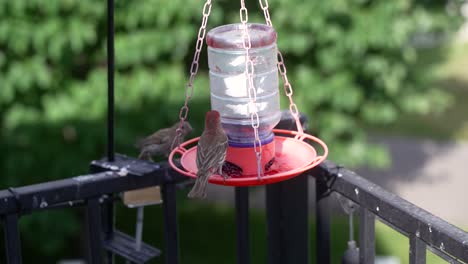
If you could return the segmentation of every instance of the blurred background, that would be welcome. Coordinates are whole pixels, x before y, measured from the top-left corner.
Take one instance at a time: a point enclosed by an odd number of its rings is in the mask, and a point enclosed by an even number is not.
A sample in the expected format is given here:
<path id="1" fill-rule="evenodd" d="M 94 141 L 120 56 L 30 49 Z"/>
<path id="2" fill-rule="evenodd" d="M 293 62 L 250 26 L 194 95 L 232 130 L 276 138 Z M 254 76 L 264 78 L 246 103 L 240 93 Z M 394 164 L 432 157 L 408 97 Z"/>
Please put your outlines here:
<path id="1" fill-rule="evenodd" d="M 468 5 L 460 0 L 270 0 L 270 12 L 278 37 L 278 46 L 283 52 L 299 109 L 309 117 L 309 131 L 329 144 L 331 160 L 356 170 L 364 176 L 431 212 L 466 230 L 468 226 L 468 206 L 464 194 L 468 181 L 464 175 L 468 153 L 468 75 L 464 73 L 468 63 Z M 87 174 L 89 162 L 105 155 L 106 81 L 106 0 L 0 0 L 0 152 L 0 189 Z M 177 121 L 200 22 L 203 0 L 153 0 L 117 1 L 115 6 L 116 100 L 116 151 L 134 156 L 138 153 L 133 146 L 136 139 Z M 235 236 L 232 189 L 211 188 L 208 202 L 188 201 L 181 191 L 179 202 L 181 251 L 183 263 L 235 263 Z M 82 243 L 85 227 L 84 212 L 76 209 L 40 213 L 23 217 L 20 223 L 25 263 L 55 263 L 63 259 L 82 258 L 86 249 Z M 195 129 L 190 137 L 198 136 L 202 131 L 204 113 L 210 108 L 206 56 L 204 49 L 200 71 L 195 84 L 195 95 L 190 104 L 189 120 Z M 251 221 L 253 263 L 265 263 L 266 223 L 260 188 L 255 188 Z M 384 256 L 396 256 L 396 263 L 408 263 L 408 240 L 382 225 L 377 225 L 377 254 Z M 214 0 L 208 28 L 239 21 L 237 1 Z M 146 210 L 144 241 L 163 249 L 161 207 L 155 206 Z M 333 257 L 337 264 L 346 246 L 346 220 L 337 216 L 333 229 Z M 117 226 L 132 235 L 136 211 L 118 206 Z M 263 14 L 255 1 L 249 1 L 249 22 L 263 22 Z M 444 263 L 433 255 L 428 263 Z M 311 241 L 312 257 L 315 242 Z M 288 102 L 282 97 L 283 108 Z"/>

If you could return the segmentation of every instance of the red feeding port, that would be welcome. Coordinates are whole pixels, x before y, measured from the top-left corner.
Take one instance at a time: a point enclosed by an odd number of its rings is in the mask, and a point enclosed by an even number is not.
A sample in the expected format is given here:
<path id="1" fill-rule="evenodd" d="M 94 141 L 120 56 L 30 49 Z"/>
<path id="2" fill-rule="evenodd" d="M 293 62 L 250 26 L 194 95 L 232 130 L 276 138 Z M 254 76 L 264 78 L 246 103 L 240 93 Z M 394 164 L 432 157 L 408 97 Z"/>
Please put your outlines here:
<path id="1" fill-rule="evenodd" d="M 254 154 L 253 148 L 244 148 L 245 156 L 238 156 L 243 153 L 236 153 L 236 159 L 247 161 L 250 165 L 245 168 L 245 163 L 241 169 L 242 174 L 231 175 L 231 177 L 225 180 L 222 176 L 215 174 L 210 177 L 209 182 L 215 184 L 231 186 L 248 186 L 263 185 L 278 182 L 292 178 L 318 165 L 327 157 L 328 149 L 325 143 L 321 140 L 313 136 L 295 131 L 274 129 L 275 136 L 274 145 L 274 158 L 269 164 L 265 164 L 266 168 L 263 176 L 259 178 L 256 173 L 251 173 L 253 168 L 256 170 L 257 163 L 255 158 L 249 157 Z M 178 172 L 189 177 L 196 178 L 197 167 L 196 164 L 196 155 L 198 138 L 194 138 L 181 144 L 180 146 L 172 151 L 169 157 L 170 166 Z M 321 148 L 321 155 L 318 155 L 316 149 L 304 140 L 307 140 L 317 143 Z M 180 156 L 181 167 L 175 166 L 174 159 L 176 156 Z M 250 173 L 244 175 L 246 168 Z M 230 155 L 228 149 L 228 156 Z"/>

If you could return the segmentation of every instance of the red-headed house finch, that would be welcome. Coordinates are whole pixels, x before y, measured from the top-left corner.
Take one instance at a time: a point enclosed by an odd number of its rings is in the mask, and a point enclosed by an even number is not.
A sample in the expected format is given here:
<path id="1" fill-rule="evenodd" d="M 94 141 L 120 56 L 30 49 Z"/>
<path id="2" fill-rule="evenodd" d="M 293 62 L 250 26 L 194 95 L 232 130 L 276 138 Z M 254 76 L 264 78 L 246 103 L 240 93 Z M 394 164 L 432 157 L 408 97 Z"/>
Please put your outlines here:
<path id="1" fill-rule="evenodd" d="M 152 156 L 161 155 L 168 156 L 172 150 L 172 144 L 177 134 L 176 130 L 179 128 L 180 121 L 175 124 L 169 128 L 164 128 L 157 131 L 151 135 L 139 141 L 135 146 L 140 149 L 139 159 L 143 159 L 150 160 Z M 192 127 L 190 125 L 187 121 L 183 121 L 182 128 L 181 141 L 188 134 L 192 131 Z M 175 144 L 174 147 L 178 147 Z"/>
<path id="2" fill-rule="evenodd" d="M 219 112 L 215 111 L 210 111 L 206 113 L 205 122 L 205 128 L 199 140 L 197 147 L 196 165 L 198 169 L 196 182 L 192 189 L 188 195 L 189 198 L 204 198 L 206 195 L 206 188 L 209 178 L 212 174 L 217 173 L 225 177 L 222 171 L 223 164 L 225 161 L 228 144 L 228 139 L 221 125 Z"/>

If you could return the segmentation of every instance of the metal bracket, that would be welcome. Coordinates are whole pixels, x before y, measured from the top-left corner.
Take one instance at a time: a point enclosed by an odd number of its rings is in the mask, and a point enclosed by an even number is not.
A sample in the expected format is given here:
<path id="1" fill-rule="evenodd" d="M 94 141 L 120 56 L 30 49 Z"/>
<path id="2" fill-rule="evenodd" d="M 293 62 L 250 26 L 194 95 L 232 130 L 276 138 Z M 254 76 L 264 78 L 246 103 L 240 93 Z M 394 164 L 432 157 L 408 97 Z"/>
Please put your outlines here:
<path id="1" fill-rule="evenodd" d="M 141 247 L 140 250 L 136 250 L 135 248 L 136 243 L 135 239 L 126 234 L 119 231 L 114 231 L 110 239 L 104 241 L 104 248 L 134 263 L 141 264 L 145 263 L 152 259 L 161 255 L 161 251 L 145 243 L 141 243 Z"/>

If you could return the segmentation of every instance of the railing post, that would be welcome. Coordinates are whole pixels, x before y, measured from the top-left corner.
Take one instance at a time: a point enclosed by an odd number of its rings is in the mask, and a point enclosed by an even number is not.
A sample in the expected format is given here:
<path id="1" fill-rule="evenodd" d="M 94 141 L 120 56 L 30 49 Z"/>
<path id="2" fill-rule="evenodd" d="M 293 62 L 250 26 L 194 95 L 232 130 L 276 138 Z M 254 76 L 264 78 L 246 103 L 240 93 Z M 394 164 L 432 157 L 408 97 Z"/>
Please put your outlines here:
<path id="1" fill-rule="evenodd" d="M 282 194 L 282 182 L 278 183 L 272 184 L 266 186 L 266 198 L 267 220 L 267 232 L 268 254 L 268 264 L 279 264 L 283 263 L 284 254 L 282 249 L 285 247 L 283 239 L 282 224 L 282 206 L 281 202 Z"/>
<path id="2" fill-rule="evenodd" d="M 426 246 L 424 242 L 414 235 L 410 235 L 410 240 L 409 259 L 410 259 L 409 263 L 412 264 L 425 264 L 426 262 Z"/>
<path id="3" fill-rule="evenodd" d="M 266 185 L 266 191 L 267 213 L 268 259 L 268 264 L 286 264 L 290 263 L 301 264 L 305 264 L 309 263 L 309 234 L 308 211 L 308 175 L 304 174 L 292 179 L 274 184 Z"/>
<path id="4" fill-rule="evenodd" d="M 359 243 L 360 263 L 363 264 L 374 263 L 375 255 L 375 215 L 365 208 L 360 207 L 360 216 L 359 233 L 360 235 L 359 239 Z"/>
<path id="5" fill-rule="evenodd" d="M 88 247 L 89 253 L 88 260 L 89 264 L 98 264 L 102 263 L 102 249 L 103 241 L 102 237 L 101 214 L 99 198 L 95 197 L 97 198 L 92 198 L 88 199 L 87 204 L 87 217 L 88 223 L 87 221 L 88 227 Z"/>
<path id="6" fill-rule="evenodd" d="M 178 264 L 180 260 L 179 253 L 178 230 L 177 210 L 176 199 L 176 189 L 174 183 L 167 183 L 162 186 L 163 207 L 164 213 L 164 231 L 166 248 L 165 257 L 167 264 Z"/>
<path id="7" fill-rule="evenodd" d="M 330 190 L 329 190 L 325 176 L 320 174 L 315 177 L 316 181 L 316 217 L 317 221 L 316 230 L 316 249 L 317 263 L 322 264 L 327 264 L 331 263 L 331 254 L 330 250 L 331 246 L 330 231 L 330 206 L 328 194 Z"/>
<path id="8" fill-rule="evenodd" d="M 108 161 L 114 161 L 115 157 L 114 138 L 114 116 L 115 108 L 114 85 L 115 58 L 114 39 L 114 0 L 107 0 L 107 85 L 107 150 Z M 114 203 L 106 203 L 103 209 L 104 219 L 105 222 L 103 224 L 106 231 L 106 235 L 112 234 L 114 232 L 115 226 L 114 220 L 115 216 Z M 108 251 L 106 254 L 106 264 L 114 264 L 114 254 Z"/>
<path id="9" fill-rule="evenodd" d="M 107 0 L 107 82 L 108 80 L 107 101 L 108 105 L 107 106 L 107 152 L 109 161 L 114 161 L 115 152 L 114 145 L 114 52 L 114 0 Z"/>
<path id="10" fill-rule="evenodd" d="M 5 242 L 6 250 L 7 264 L 21 264 L 22 262 L 20 235 L 18 225 L 18 214 L 9 214 L 5 216 L 4 222 L 4 226 Z"/>
<path id="11" fill-rule="evenodd" d="M 236 215 L 237 237 L 237 264 L 250 264 L 250 250 L 249 227 L 249 198 L 248 187 L 235 187 L 235 199 Z"/>
<path id="12" fill-rule="evenodd" d="M 309 263 L 309 242 L 308 179 L 308 175 L 304 174 L 289 180 L 273 184 L 266 185 L 267 228 L 268 248 L 268 264 L 287 264 L 291 263 L 300 264 L 304 264 Z M 296 130 L 296 124 L 289 111 L 283 111 L 281 119 L 276 128 L 281 129 Z M 306 116 L 301 114 L 300 119 L 303 128 L 307 131 L 307 120 Z"/>
<path id="13" fill-rule="evenodd" d="M 115 208 L 114 204 L 112 200 L 113 194 L 108 195 L 110 198 L 102 204 L 102 210 L 101 208 L 102 216 L 102 224 L 104 236 L 104 239 L 107 240 L 111 239 L 113 234 L 114 234 L 115 228 L 115 211 L 114 213 Z M 109 264 L 113 264 L 114 262 L 114 254 L 110 251 L 106 251 L 106 257 L 105 255 L 106 263 Z"/>

